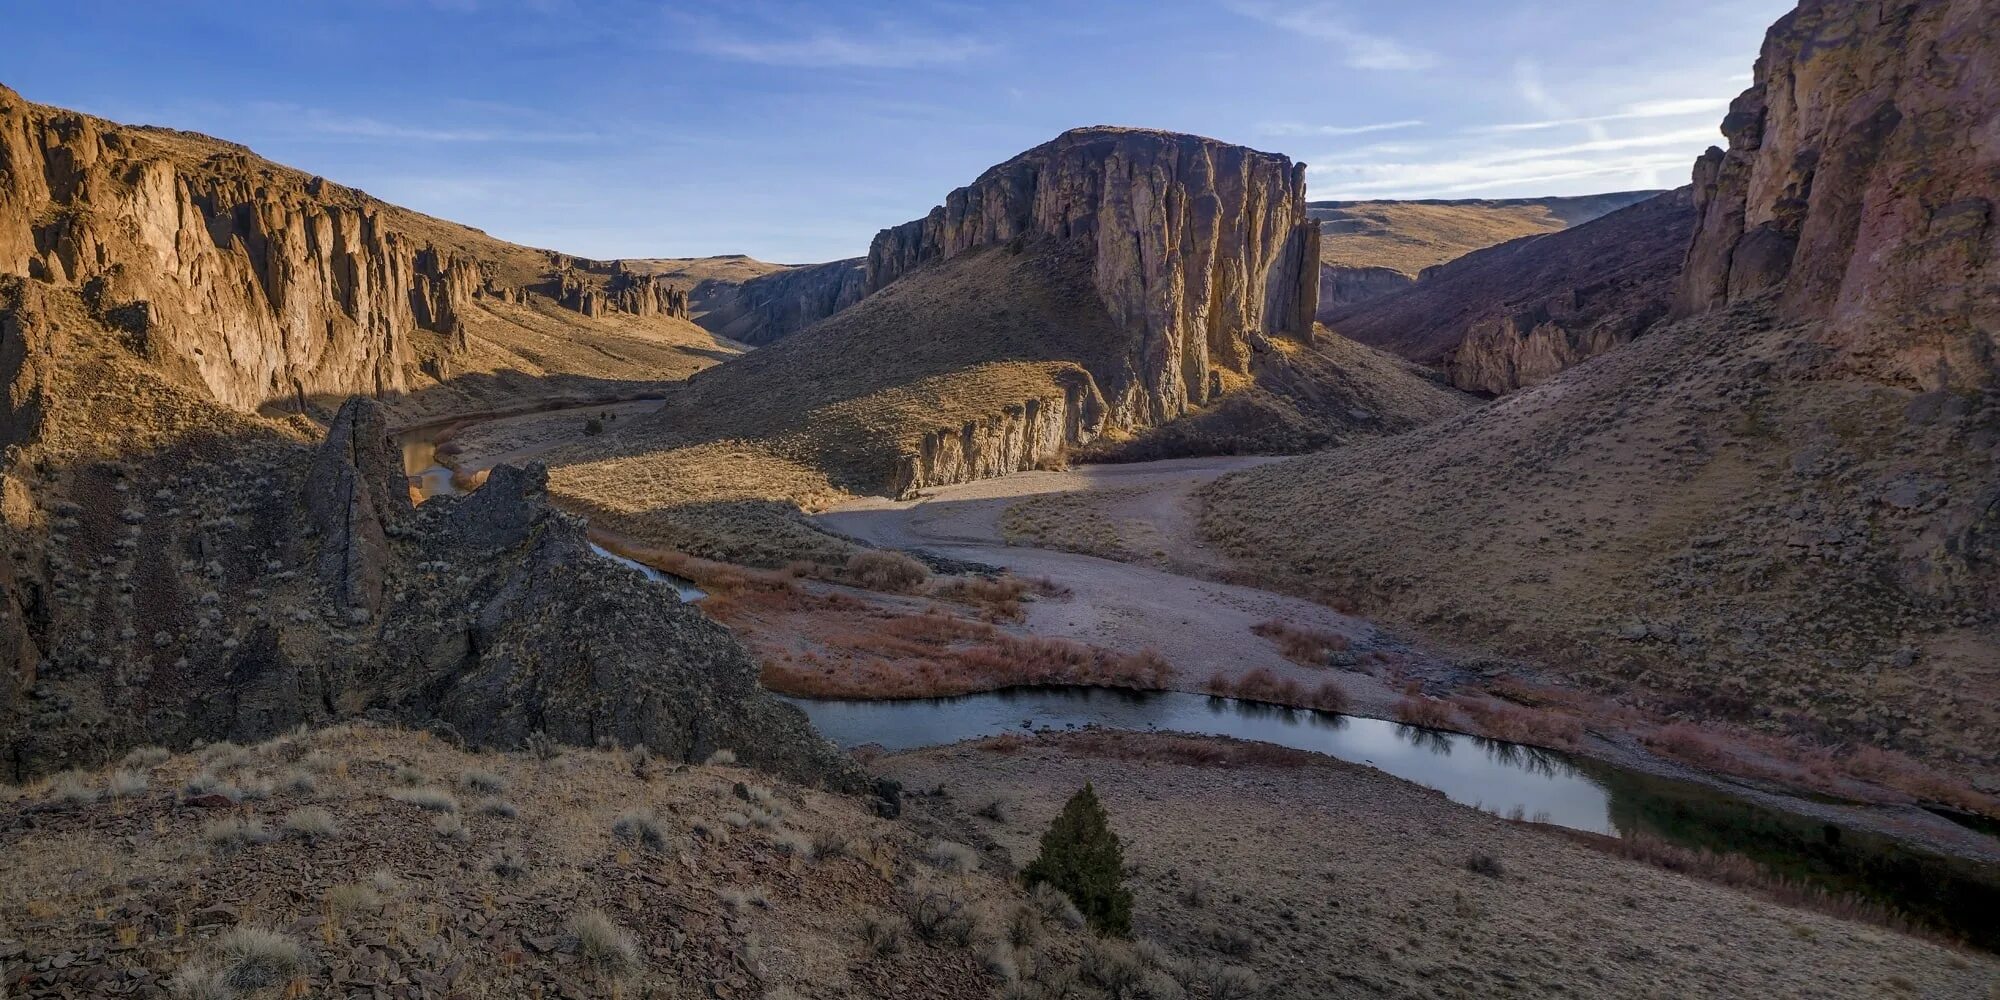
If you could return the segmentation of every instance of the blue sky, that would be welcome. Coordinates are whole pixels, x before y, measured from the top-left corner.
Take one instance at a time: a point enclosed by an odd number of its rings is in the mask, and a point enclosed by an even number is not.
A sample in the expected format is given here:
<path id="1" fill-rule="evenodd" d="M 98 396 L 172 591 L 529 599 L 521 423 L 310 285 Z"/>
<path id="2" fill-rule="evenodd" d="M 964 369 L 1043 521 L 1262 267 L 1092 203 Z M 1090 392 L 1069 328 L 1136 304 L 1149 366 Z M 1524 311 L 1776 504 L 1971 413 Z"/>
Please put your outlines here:
<path id="1" fill-rule="evenodd" d="M 1765 27 L 1792 6 L 1791 0 L 1679 0 L 1675 4 L 1594 0 L 1231 0 L 816 3 L 775 0 L 281 0 L 265 4 L 215 0 L 69 0 L 10 4 L 0 81 L 35 99 L 122 120 L 184 127 L 243 142 L 269 157 L 522 243 L 592 256 L 686 256 L 736 252 L 792 263 L 861 255 L 876 230 L 916 217 L 985 168 L 1075 125 L 1121 123 L 1205 134 L 1307 160 L 1313 198 L 1530 196 L 1680 185 L 1748 76 Z"/>

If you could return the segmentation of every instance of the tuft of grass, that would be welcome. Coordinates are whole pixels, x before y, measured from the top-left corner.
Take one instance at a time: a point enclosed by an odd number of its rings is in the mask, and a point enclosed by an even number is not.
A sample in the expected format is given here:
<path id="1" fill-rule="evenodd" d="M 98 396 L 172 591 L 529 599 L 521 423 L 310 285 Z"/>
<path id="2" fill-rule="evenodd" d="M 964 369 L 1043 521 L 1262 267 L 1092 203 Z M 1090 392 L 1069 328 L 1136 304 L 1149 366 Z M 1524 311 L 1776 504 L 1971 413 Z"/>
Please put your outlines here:
<path id="1" fill-rule="evenodd" d="M 601 910 L 589 909 L 575 915 L 569 922 L 570 933 L 576 938 L 577 953 L 582 960 L 603 974 L 616 977 L 631 975 L 643 967 L 643 954 L 636 939 Z"/>
<path id="2" fill-rule="evenodd" d="M 792 857 L 808 860 L 815 858 L 811 839 L 804 834 L 794 830 L 777 830 L 770 835 L 770 841 L 780 852 Z"/>
<path id="3" fill-rule="evenodd" d="M 309 844 L 316 845 L 337 835 L 338 825 L 332 813 L 326 809 L 314 806 L 306 806 L 291 811 L 284 820 L 283 829 L 288 835 L 301 838 Z"/>
<path id="4" fill-rule="evenodd" d="M 108 780 L 106 791 L 114 798 L 130 797 L 143 793 L 148 789 L 150 782 L 147 773 L 141 770 L 121 769 L 114 772 Z"/>
<path id="5" fill-rule="evenodd" d="M 872 911 L 864 915 L 860 927 L 860 932 L 866 955 L 873 958 L 888 958 L 903 953 L 906 949 L 905 939 L 910 926 L 904 918 Z"/>
<path id="6" fill-rule="evenodd" d="M 510 846 L 500 848 L 487 862 L 487 869 L 503 879 L 515 879 L 526 872 L 526 861 L 519 851 Z"/>
<path id="7" fill-rule="evenodd" d="M 302 768 L 295 768 L 288 771 L 280 778 L 279 785 L 284 791 L 295 794 L 309 795 L 317 791 L 318 782 L 313 772 Z"/>
<path id="8" fill-rule="evenodd" d="M 361 883 L 343 883 L 329 888 L 324 895 L 325 904 L 336 916 L 379 911 L 383 905 L 382 894 L 372 885 Z"/>
<path id="9" fill-rule="evenodd" d="M 166 749 L 156 746 L 144 746 L 132 750 L 125 754 L 121 762 L 124 767 L 131 769 L 150 769 L 166 762 L 172 756 Z"/>
<path id="10" fill-rule="evenodd" d="M 212 794 L 220 795 L 232 801 L 240 801 L 243 796 L 241 790 L 214 772 L 204 769 L 193 776 L 182 787 L 183 797 L 192 798 Z"/>
<path id="11" fill-rule="evenodd" d="M 475 808 L 478 814 L 507 819 L 513 819 L 518 817 L 518 808 L 511 802 L 497 798 L 490 797 L 480 801 Z"/>
<path id="12" fill-rule="evenodd" d="M 1020 970 L 1013 950 L 1005 941 L 993 940 L 987 942 L 980 954 L 980 962 L 986 972 L 1001 983 L 1011 983 L 1020 980 Z"/>
<path id="13" fill-rule="evenodd" d="M 177 1000 L 239 1000 L 239 992 L 227 982 L 224 971 L 205 961 L 195 960 L 180 966 L 167 983 L 168 994 Z"/>
<path id="14" fill-rule="evenodd" d="M 668 837 L 665 827 L 655 811 L 649 807 L 639 807 L 621 812 L 615 819 L 612 825 L 613 834 L 619 840 L 632 842 L 651 850 L 660 851 L 665 849 Z"/>
<path id="15" fill-rule="evenodd" d="M 1086 919 L 1070 898 L 1060 890 L 1045 882 L 1038 882 L 1028 892 L 1028 904 L 1044 924 L 1080 930 L 1086 923 Z"/>
<path id="16" fill-rule="evenodd" d="M 563 755 L 564 749 L 560 743 L 543 731 L 537 729 L 526 738 L 526 748 L 541 762 L 551 762 Z"/>
<path id="17" fill-rule="evenodd" d="M 409 804 L 426 811 L 441 813 L 454 813 L 458 811 L 458 802 L 447 790 L 433 786 L 395 789 L 388 794 L 392 800 Z"/>
<path id="18" fill-rule="evenodd" d="M 249 766 L 255 759 L 252 751 L 228 741 L 223 741 L 203 747 L 197 754 L 197 759 L 205 765 L 205 769 L 224 770 Z"/>
<path id="19" fill-rule="evenodd" d="M 315 750 L 302 757 L 298 763 L 301 768 L 317 774 L 327 774 L 336 771 L 340 765 L 340 761 L 331 754 L 323 750 Z"/>
<path id="20" fill-rule="evenodd" d="M 80 771 L 71 770 L 60 773 L 52 779 L 49 792 L 49 801 L 67 805 L 78 805 L 96 802 L 103 796 L 103 791 L 94 787 L 86 774 Z"/>
<path id="21" fill-rule="evenodd" d="M 239 926 L 220 937 L 218 948 L 222 960 L 223 980 L 234 989 L 244 991 L 267 989 L 285 982 L 305 967 L 309 957 L 304 947 L 294 940 L 276 931 L 252 926 Z"/>
<path id="22" fill-rule="evenodd" d="M 413 787 L 425 784 L 427 779 L 424 773 L 419 769 L 407 764 L 400 764 L 394 769 L 393 780 L 397 785 L 405 787 Z"/>
<path id="23" fill-rule="evenodd" d="M 847 838 L 837 831 L 830 829 L 821 829 L 813 834 L 811 841 L 811 857 L 817 861 L 831 860 L 847 856 L 851 851 Z"/>
<path id="24" fill-rule="evenodd" d="M 460 778 L 460 787 L 467 792 L 494 795 L 504 792 L 508 786 L 505 779 L 491 772 L 476 769 L 465 771 Z"/>
<path id="25" fill-rule="evenodd" d="M 734 751 L 726 748 L 716 750 L 707 758 L 706 764 L 718 766 L 733 765 L 738 764 L 738 757 Z"/>
<path id="26" fill-rule="evenodd" d="M 432 826 L 434 833 L 442 839 L 458 843 L 469 843 L 471 839 L 471 832 L 456 813 L 443 813 L 433 819 Z"/>
<path id="27" fill-rule="evenodd" d="M 864 589 L 893 593 L 913 593 L 922 587 L 931 577 L 928 568 L 922 563 L 902 553 L 888 550 L 863 550 L 854 553 L 848 560 L 842 574 L 842 581 Z"/>
<path id="28" fill-rule="evenodd" d="M 958 874 L 968 873 L 978 868 L 978 855 L 973 849 L 963 844 L 946 840 L 936 840 L 927 848 L 926 857 L 931 863 L 944 870 Z"/>
<path id="29" fill-rule="evenodd" d="M 213 848 L 223 853 L 231 853 L 251 845 L 270 842 L 274 838 L 260 820 L 254 818 L 224 817 L 209 822 L 203 828 L 203 840 Z"/>

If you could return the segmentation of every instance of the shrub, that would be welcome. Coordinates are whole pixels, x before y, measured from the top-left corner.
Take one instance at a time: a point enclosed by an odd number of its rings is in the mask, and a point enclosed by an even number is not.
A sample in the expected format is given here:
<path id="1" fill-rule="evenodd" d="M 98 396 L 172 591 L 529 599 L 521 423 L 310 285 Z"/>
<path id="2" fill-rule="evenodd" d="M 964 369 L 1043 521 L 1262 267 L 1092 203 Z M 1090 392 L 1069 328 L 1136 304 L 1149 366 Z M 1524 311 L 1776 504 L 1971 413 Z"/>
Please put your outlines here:
<path id="1" fill-rule="evenodd" d="M 225 769 L 243 767 L 253 762 L 255 756 L 247 749 L 228 741 L 222 741 L 208 746 L 199 751 L 197 756 L 207 769 Z"/>
<path id="2" fill-rule="evenodd" d="M 317 780 L 311 771 L 301 768 L 289 771 L 281 778 L 281 785 L 286 791 L 299 794 L 311 794 L 317 790 Z"/>
<path id="3" fill-rule="evenodd" d="M 487 860 L 487 869 L 504 879 L 516 878 L 526 871 L 526 863 L 519 851 L 512 847 L 503 847 Z"/>
<path id="4" fill-rule="evenodd" d="M 373 886 L 359 883 L 344 883 L 329 888 L 324 896 L 327 907 L 335 914 L 342 915 L 359 912 L 374 912 L 383 906 L 381 895 Z"/>
<path id="5" fill-rule="evenodd" d="M 394 771 L 394 780 L 397 785 L 411 787 L 423 785 L 426 781 L 426 777 L 422 771 L 412 766 L 405 764 L 399 764 Z"/>
<path id="6" fill-rule="evenodd" d="M 994 940 L 988 942 L 980 956 L 982 965 L 987 972 L 1002 983 L 1010 983 L 1016 981 L 1021 977 L 1013 951 L 1005 941 Z"/>
<path id="7" fill-rule="evenodd" d="M 942 886 L 927 884 L 913 887 L 906 900 L 904 913 L 913 932 L 924 941 L 962 946 L 969 944 L 973 936 L 974 925 L 966 899 L 955 890 Z"/>
<path id="8" fill-rule="evenodd" d="M 667 842 L 666 832 L 656 813 L 647 806 L 624 811 L 615 818 L 612 829 L 615 837 L 621 840 L 634 842 L 654 851 L 664 850 Z"/>
<path id="9" fill-rule="evenodd" d="M 536 730 L 528 735 L 525 741 L 526 747 L 536 758 L 544 762 L 551 762 L 563 754 L 563 746 L 544 731 Z"/>
<path id="10" fill-rule="evenodd" d="M 885 958 L 900 954 L 905 950 L 905 935 L 909 926 L 902 918 L 873 912 L 863 916 L 860 930 L 866 952 L 870 957 Z"/>
<path id="11" fill-rule="evenodd" d="M 262 928 L 245 926 L 236 928 L 223 935 L 218 944 L 223 963 L 223 980 L 233 989 L 245 991 L 265 989 L 286 981 L 304 967 L 308 958 L 305 949 L 295 941 L 278 932 Z"/>
<path id="12" fill-rule="evenodd" d="M 56 803 L 73 805 L 97 802 L 102 796 L 102 791 L 93 787 L 84 772 L 71 770 L 63 772 L 55 776 L 50 787 L 49 798 Z"/>
<path id="13" fill-rule="evenodd" d="M 412 805 L 425 811 L 444 813 L 455 813 L 458 809 L 458 805 L 454 797 L 444 789 L 433 786 L 416 787 L 390 791 L 389 797 L 396 801 Z"/>
<path id="14" fill-rule="evenodd" d="M 1251 970 L 1238 966 L 1223 965 L 1218 963 L 1205 968 L 1200 977 L 1206 985 L 1210 1000 L 1246 1000 L 1258 994 L 1260 985 L 1255 975 Z"/>
<path id="15" fill-rule="evenodd" d="M 863 589 L 895 593 L 911 593 L 922 587 L 929 579 L 929 570 L 920 562 L 902 553 L 886 550 L 864 550 L 855 553 L 848 559 L 843 574 L 844 581 Z"/>
<path id="16" fill-rule="evenodd" d="M 1042 837 L 1039 856 L 1023 871 L 1023 879 L 1030 885 L 1046 883 L 1063 892 L 1098 932 L 1120 936 L 1130 933 L 1132 894 L 1122 886 L 1123 868 L 1122 847 L 1092 786 L 1088 782 L 1065 806 Z"/>
<path id="17" fill-rule="evenodd" d="M 1214 925 L 1208 928 L 1208 935 L 1211 946 L 1217 951 L 1230 956 L 1240 958 L 1248 957 L 1256 952 L 1257 941 L 1253 934 L 1244 927 L 1233 925 L 1228 926 Z"/>
<path id="18" fill-rule="evenodd" d="M 964 844 L 943 840 L 937 840 L 932 843 L 927 852 L 927 858 L 933 864 L 947 871 L 959 874 L 969 873 L 978 867 L 978 857 L 976 852 Z"/>
<path id="19" fill-rule="evenodd" d="M 432 827 L 437 836 L 443 839 L 458 843 L 469 843 L 472 834 L 456 813 L 444 813 L 433 819 Z"/>
<path id="20" fill-rule="evenodd" d="M 468 770 L 461 775 L 460 786 L 467 791 L 491 795 L 503 792 L 506 788 L 506 780 L 497 775 L 484 770 Z"/>
<path id="21" fill-rule="evenodd" d="M 1130 947 L 1121 942 L 1107 939 L 1096 939 L 1086 944 L 1080 957 L 1080 971 L 1083 979 L 1114 997 L 1127 996 L 1137 986 L 1145 970 Z"/>
<path id="22" fill-rule="evenodd" d="M 331 754 L 322 750 L 315 750 L 305 755 L 299 762 L 300 767 L 308 771 L 320 774 L 331 773 L 339 768 L 339 761 Z"/>
<path id="23" fill-rule="evenodd" d="M 177 969 L 167 984 L 168 994 L 178 1000 L 238 1000 L 239 992 L 226 981 L 224 971 L 202 961 L 191 961 Z"/>
<path id="24" fill-rule="evenodd" d="M 337 824 L 335 818 L 328 810 L 319 807 L 307 806 L 289 812 L 283 824 L 284 831 L 289 835 L 301 838 L 311 845 L 337 835 Z"/>
<path id="25" fill-rule="evenodd" d="M 203 839 L 214 848 L 225 853 L 233 852 L 246 846 L 268 842 L 273 838 L 260 820 L 235 817 L 225 817 L 207 823 L 203 829 Z"/>
<path id="26" fill-rule="evenodd" d="M 146 746 L 133 749 L 124 756 L 122 763 L 125 767 L 134 769 L 155 767 L 167 761 L 171 755 L 166 749 L 156 746 Z"/>
<path id="27" fill-rule="evenodd" d="M 1082 913 L 1066 895 L 1048 883 L 1037 883 L 1029 890 L 1028 903 L 1043 923 L 1077 929 L 1084 927 L 1087 922 Z"/>
<path id="28" fill-rule="evenodd" d="M 483 815 L 514 820 L 518 815 L 518 809 L 513 803 L 501 799 L 489 797 L 480 801 L 476 807 L 476 811 Z"/>
<path id="29" fill-rule="evenodd" d="M 770 838 L 771 843 L 780 851 L 789 856 L 808 860 L 813 857 L 811 840 L 805 835 L 796 831 L 780 830 L 773 833 Z"/>
<path id="30" fill-rule="evenodd" d="M 114 797 L 129 797 L 146 791 L 149 786 L 149 779 L 145 771 L 122 769 L 113 773 L 107 783 L 107 792 Z"/>
<path id="31" fill-rule="evenodd" d="M 243 797 L 241 791 L 212 771 L 204 770 L 191 777 L 183 786 L 182 791 L 184 797 L 192 798 L 212 794 L 220 795 L 233 802 L 238 801 Z"/>
<path id="32" fill-rule="evenodd" d="M 1505 873 L 1504 868 L 1498 860 L 1487 854 L 1479 853 L 1470 857 L 1466 864 L 1467 869 L 1476 874 L 1494 878 L 1502 877 Z"/>
<path id="33" fill-rule="evenodd" d="M 1453 729 L 1456 724 L 1456 716 L 1450 703 L 1440 700 L 1419 695 L 1412 695 L 1400 698 L 1394 707 L 1394 714 L 1397 720 L 1408 725 L 1429 729 L 1446 730 Z"/>
<path id="34" fill-rule="evenodd" d="M 590 909 L 577 914 L 569 921 L 569 930 L 577 938 L 577 951 L 580 959 L 607 975 L 622 976 L 637 972 L 644 964 L 639 944 L 633 936 L 600 910 Z"/>

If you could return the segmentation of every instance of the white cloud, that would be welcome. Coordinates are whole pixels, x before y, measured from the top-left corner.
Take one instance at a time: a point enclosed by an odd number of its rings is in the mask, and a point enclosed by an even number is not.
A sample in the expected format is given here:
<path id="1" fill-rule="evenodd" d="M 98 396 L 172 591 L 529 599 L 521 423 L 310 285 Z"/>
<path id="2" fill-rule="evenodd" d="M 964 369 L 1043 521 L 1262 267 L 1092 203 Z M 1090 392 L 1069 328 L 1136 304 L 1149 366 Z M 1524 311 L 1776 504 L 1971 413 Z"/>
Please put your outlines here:
<path id="1" fill-rule="evenodd" d="M 1643 101 L 1628 105 L 1618 111 L 1590 116 L 1553 118 L 1540 121 L 1513 123 L 1477 127 L 1467 130 L 1476 133 L 1509 133 L 1542 130 L 1568 126 L 1597 124 L 1609 122 L 1715 115 L 1719 121 L 1721 112 L 1727 108 L 1730 102 L 1728 98 L 1694 98 L 1688 99 Z"/>
<path id="2" fill-rule="evenodd" d="M 1283 136 L 1350 136 L 1405 129 L 1423 126 L 1426 122 L 1414 119 L 1401 121 L 1349 126 L 1309 125 L 1293 122 L 1268 122 L 1257 126 L 1261 134 Z"/>
<path id="3" fill-rule="evenodd" d="M 1438 64 L 1438 57 L 1430 52 L 1395 40 L 1355 29 L 1337 6 L 1324 3 L 1290 7 L 1254 0 L 1232 0 L 1227 6 L 1232 11 L 1287 31 L 1332 43 L 1342 50 L 1345 64 L 1351 68 L 1371 70 L 1404 71 L 1428 69 Z"/>
<path id="4" fill-rule="evenodd" d="M 1491 148 L 1473 151 L 1434 145 L 1415 152 L 1373 147 L 1346 158 L 1312 160 L 1309 174 L 1316 196 L 1345 199 L 1464 196 L 1503 187 L 1526 193 L 1562 193 L 1535 189 L 1545 185 L 1579 185 L 1582 181 L 1603 179 L 1600 189 L 1610 186 L 1646 188 L 1681 184 L 1700 148 L 1716 138 L 1716 129 L 1704 127 L 1598 139 L 1559 145 Z M 1436 154 L 1430 159 L 1417 154 L 1426 151 Z"/>
<path id="5" fill-rule="evenodd" d="M 905 68 L 962 63 L 992 50 L 993 46 L 969 36 L 933 35 L 886 26 L 865 35 L 824 28 L 791 38 L 752 38 L 733 35 L 708 28 L 698 29 L 692 40 L 693 49 L 718 58 L 769 65 L 809 68 Z"/>

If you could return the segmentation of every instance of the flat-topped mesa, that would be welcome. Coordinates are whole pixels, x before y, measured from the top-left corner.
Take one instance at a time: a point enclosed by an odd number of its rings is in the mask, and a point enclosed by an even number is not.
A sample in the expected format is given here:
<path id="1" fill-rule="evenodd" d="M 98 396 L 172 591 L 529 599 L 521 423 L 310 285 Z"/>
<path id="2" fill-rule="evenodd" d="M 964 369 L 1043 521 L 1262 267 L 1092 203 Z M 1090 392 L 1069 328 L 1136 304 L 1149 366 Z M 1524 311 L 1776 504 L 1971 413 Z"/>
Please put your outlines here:
<path id="1" fill-rule="evenodd" d="M 455 356 L 466 349 L 465 320 L 479 298 L 523 304 L 539 255 L 472 230 L 408 212 L 348 188 L 263 160 L 243 147 L 191 133 L 123 125 L 27 101 L 0 87 L 0 273 L 79 289 L 99 319 L 129 334 L 134 347 L 162 366 L 197 380 L 223 404 L 245 410 L 320 395 L 389 394 L 408 390 L 421 379 L 420 356 Z M 613 275 L 577 298 L 600 310 L 686 317 L 686 293 L 642 277 Z M 424 332 L 442 338 L 417 347 Z"/>
<path id="2" fill-rule="evenodd" d="M 1992 385 L 2000 376 L 2000 227 L 1995 202 L 2000 196 L 2000 142 L 1994 141 L 1993 109 L 2000 106 L 2000 6 L 1986 0 L 1805 0 L 1768 33 L 1751 87 L 1736 100 L 1723 124 L 1729 150 L 1712 149 L 1695 166 L 1699 220 L 1676 305 L 1681 315 L 1774 293 L 1786 318 L 1817 321 L 1845 364 L 1894 383 L 1932 388 Z"/>
<path id="3" fill-rule="evenodd" d="M 1094 251 L 1093 285 L 1114 319 L 1129 334 L 1122 371 L 1098 373 L 1111 425 L 1127 429 L 1159 425 L 1219 395 L 1224 370 L 1247 375 L 1254 341 L 1267 335 L 1309 339 L 1319 289 L 1318 232 L 1305 207 L 1305 167 L 1285 157 L 1195 136 L 1128 128 L 1094 127 L 1072 130 L 989 170 L 969 186 L 956 190 L 925 218 L 878 233 L 868 256 L 868 290 L 875 291 L 919 267 L 969 251 L 1035 237 L 1087 241 Z"/>

